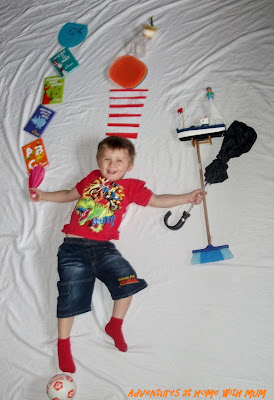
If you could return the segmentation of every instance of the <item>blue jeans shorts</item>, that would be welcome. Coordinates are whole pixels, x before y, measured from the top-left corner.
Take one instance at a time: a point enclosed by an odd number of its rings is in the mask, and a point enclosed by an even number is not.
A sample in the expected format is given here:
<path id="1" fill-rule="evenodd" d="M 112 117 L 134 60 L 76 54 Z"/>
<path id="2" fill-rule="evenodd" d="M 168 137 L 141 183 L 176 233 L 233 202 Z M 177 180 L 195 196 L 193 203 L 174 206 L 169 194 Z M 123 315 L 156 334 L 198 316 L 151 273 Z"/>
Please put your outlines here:
<path id="1" fill-rule="evenodd" d="M 113 300 L 121 299 L 132 295 L 147 287 L 145 280 L 137 278 L 136 272 L 132 267 L 127 260 L 125 260 L 112 242 L 104 241 L 95 241 L 83 238 L 67 237 L 59 248 L 58 253 L 58 271 L 60 279 L 57 284 L 59 295 L 57 301 L 57 318 L 66 318 L 81 314 L 91 310 L 91 301 L 96 277 L 107 286 Z"/>

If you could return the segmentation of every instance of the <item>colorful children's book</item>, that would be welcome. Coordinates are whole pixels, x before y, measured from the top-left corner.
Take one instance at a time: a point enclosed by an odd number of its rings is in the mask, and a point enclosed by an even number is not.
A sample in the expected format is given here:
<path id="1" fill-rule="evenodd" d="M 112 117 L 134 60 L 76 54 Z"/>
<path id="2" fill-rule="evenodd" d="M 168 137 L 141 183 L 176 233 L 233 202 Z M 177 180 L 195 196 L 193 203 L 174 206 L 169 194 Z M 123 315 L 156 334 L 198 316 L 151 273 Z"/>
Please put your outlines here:
<path id="1" fill-rule="evenodd" d="M 55 113 L 56 112 L 44 106 L 40 105 L 39 105 L 25 127 L 24 130 L 38 137 L 40 137 L 53 117 Z"/>
<path id="2" fill-rule="evenodd" d="M 79 63 L 68 48 L 64 48 L 56 54 L 52 57 L 51 56 L 50 61 L 53 65 L 60 76 L 65 76 L 79 66 Z"/>
<path id="3" fill-rule="evenodd" d="M 63 100 L 63 94 L 64 90 L 65 78 L 58 75 L 59 76 L 54 76 L 46 77 L 44 80 L 42 98 L 42 104 L 52 104 L 61 103 Z"/>
<path id="4" fill-rule="evenodd" d="M 22 147 L 23 154 L 27 168 L 28 172 L 30 173 L 34 166 L 39 164 L 45 167 L 45 166 L 50 165 L 49 164 L 44 144 L 43 140 L 40 138 Z"/>

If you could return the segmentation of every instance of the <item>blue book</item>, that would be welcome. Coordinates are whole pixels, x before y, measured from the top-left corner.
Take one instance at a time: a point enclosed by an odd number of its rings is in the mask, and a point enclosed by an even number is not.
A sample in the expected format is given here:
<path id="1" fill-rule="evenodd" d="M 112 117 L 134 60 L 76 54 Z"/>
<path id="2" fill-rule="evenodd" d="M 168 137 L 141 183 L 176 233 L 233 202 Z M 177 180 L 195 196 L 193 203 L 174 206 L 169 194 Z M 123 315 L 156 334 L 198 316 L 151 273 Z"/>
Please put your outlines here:
<path id="1" fill-rule="evenodd" d="M 32 134 L 37 137 L 40 137 L 46 128 L 53 117 L 55 113 L 56 112 L 44 106 L 40 105 L 39 105 L 30 119 L 24 129 L 27 132 Z"/>
<path id="2" fill-rule="evenodd" d="M 71 72 L 80 65 L 79 64 L 79 63 L 68 48 L 64 48 L 56 54 L 52 57 L 51 56 L 50 61 L 53 65 L 60 76 L 65 76 Z"/>

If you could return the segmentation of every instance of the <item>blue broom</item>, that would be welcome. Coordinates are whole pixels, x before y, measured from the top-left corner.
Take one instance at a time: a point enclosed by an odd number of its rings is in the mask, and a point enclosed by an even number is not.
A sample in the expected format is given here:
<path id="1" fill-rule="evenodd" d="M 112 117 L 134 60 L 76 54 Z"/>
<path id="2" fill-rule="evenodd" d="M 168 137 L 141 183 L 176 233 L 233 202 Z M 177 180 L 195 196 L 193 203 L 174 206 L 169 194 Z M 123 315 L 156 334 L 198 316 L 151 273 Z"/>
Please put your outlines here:
<path id="1" fill-rule="evenodd" d="M 220 261 L 233 258 L 233 255 L 230 250 L 228 245 L 216 246 L 216 247 L 211 244 L 211 238 L 209 226 L 209 222 L 206 202 L 206 198 L 204 196 L 203 200 L 204 214 L 205 218 L 206 230 L 207 234 L 208 246 L 203 249 L 193 250 L 192 255 L 191 264 L 200 264 Z M 192 145 L 196 146 L 200 177 L 201 183 L 201 187 L 204 188 L 205 186 L 203 176 L 201 159 L 199 146 L 199 140 L 194 140 Z M 211 142 L 210 138 L 200 142 L 205 143 Z"/>

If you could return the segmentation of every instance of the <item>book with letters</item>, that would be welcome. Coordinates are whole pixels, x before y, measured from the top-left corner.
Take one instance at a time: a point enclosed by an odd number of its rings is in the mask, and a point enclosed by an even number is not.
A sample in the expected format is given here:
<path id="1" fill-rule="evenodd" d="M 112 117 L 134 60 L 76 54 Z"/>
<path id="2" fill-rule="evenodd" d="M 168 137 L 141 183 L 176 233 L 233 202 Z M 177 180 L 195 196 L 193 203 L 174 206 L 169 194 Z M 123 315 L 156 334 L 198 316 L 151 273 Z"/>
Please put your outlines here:
<path id="1" fill-rule="evenodd" d="M 39 138 L 30 143 L 29 143 L 22 147 L 23 154 L 26 165 L 28 172 L 29 173 L 30 173 L 34 166 L 39 164 L 43 166 L 44 167 L 48 165 L 50 165 L 49 164 L 44 144 L 43 139 Z"/>

